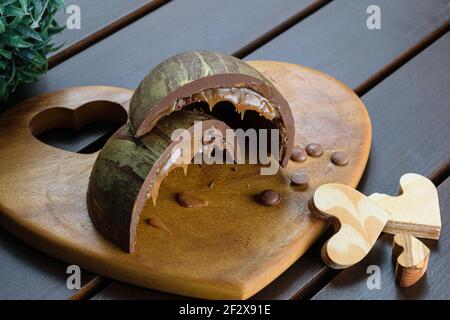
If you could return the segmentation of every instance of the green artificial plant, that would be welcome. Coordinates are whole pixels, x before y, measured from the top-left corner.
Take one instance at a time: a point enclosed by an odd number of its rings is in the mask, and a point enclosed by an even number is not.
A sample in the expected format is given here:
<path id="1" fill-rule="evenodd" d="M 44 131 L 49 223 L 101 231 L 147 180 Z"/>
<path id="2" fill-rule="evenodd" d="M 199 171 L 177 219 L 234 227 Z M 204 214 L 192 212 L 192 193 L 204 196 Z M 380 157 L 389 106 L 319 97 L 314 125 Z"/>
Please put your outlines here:
<path id="1" fill-rule="evenodd" d="M 55 20 L 55 15 L 59 9 L 64 8 L 64 0 L 0 0 L 0 100 L 6 100 L 10 93 L 14 91 L 18 85 L 35 82 L 42 74 L 46 72 L 48 67 L 47 56 L 49 53 L 58 49 L 51 41 L 53 35 L 60 32 L 64 29 Z"/>

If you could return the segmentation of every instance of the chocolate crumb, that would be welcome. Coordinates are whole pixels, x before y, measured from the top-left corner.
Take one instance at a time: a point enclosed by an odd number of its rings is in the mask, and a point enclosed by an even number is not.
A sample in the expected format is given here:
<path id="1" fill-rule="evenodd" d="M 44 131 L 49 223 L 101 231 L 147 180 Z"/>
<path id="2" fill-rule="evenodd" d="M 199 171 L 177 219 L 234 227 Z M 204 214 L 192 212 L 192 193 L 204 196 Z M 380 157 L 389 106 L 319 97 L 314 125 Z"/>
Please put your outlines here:
<path id="1" fill-rule="evenodd" d="M 205 207 L 208 205 L 208 201 L 204 199 L 198 197 L 188 192 L 181 192 L 177 194 L 176 198 L 179 205 L 188 208 L 194 208 Z"/>
<path id="2" fill-rule="evenodd" d="M 339 151 L 335 151 L 337 152 L 333 152 L 330 159 L 331 159 L 331 162 L 338 166 L 345 166 L 348 164 L 349 160 L 349 159 L 346 153 Z"/>
<path id="3" fill-rule="evenodd" d="M 272 190 L 264 190 L 258 195 L 258 199 L 260 203 L 266 206 L 274 206 L 280 203 L 281 202 L 281 198 L 280 194 Z"/>
<path id="4" fill-rule="evenodd" d="M 310 156 L 313 157 L 319 157 L 323 154 L 323 150 L 321 145 L 317 143 L 309 143 L 305 148 L 306 153 Z"/>
<path id="5" fill-rule="evenodd" d="M 303 162 L 307 160 L 307 155 L 306 151 L 302 148 L 298 146 L 297 146 L 293 148 L 291 155 L 291 160 L 298 162 Z"/>

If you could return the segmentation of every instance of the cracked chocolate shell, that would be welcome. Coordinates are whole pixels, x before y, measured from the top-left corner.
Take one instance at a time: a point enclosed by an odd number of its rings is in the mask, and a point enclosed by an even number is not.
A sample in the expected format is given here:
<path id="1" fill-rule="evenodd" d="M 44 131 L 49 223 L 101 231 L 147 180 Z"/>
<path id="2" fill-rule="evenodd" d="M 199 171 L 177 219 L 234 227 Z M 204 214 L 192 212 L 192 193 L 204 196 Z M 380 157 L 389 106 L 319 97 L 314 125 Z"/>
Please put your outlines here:
<path id="1" fill-rule="evenodd" d="M 179 111 L 161 119 L 156 125 L 151 132 L 142 137 L 136 138 L 130 124 L 126 124 L 115 133 L 107 142 L 100 152 L 94 165 L 90 177 L 87 195 L 87 203 L 89 215 L 96 226 L 105 236 L 127 252 L 133 253 L 136 239 L 136 229 L 140 214 L 146 201 L 151 198 L 155 204 L 160 185 L 169 172 L 178 167 L 187 168 L 189 162 L 195 155 L 208 149 L 212 137 L 224 137 L 222 145 L 218 146 L 223 150 L 228 150 L 235 157 L 234 149 L 228 146 L 225 140 L 226 130 L 230 128 L 223 122 L 213 118 L 208 115 L 184 111 Z M 202 138 L 200 143 L 194 143 L 194 139 L 185 139 L 183 133 L 189 133 L 192 137 L 197 127 L 193 126 L 201 122 Z M 182 155 L 180 151 L 181 146 L 190 148 L 190 158 L 177 161 Z M 172 133 L 178 129 L 185 129 L 173 140 Z"/>
<path id="2" fill-rule="evenodd" d="M 273 84 L 258 71 L 243 61 L 236 58 L 222 53 L 202 51 L 192 51 L 176 55 L 166 60 L 154 68 L 143 80 L 133 95 L 130 105 L 130 122 L 136 137 L 140 137 L 151 131 L 161 118 L 196 102 L 206 102 L 209 106 L 208 112 L 212 112 L 216 104 L 223 101 L 232 103 L 237 111 L 243 114 L 247 110 L 255 111 L 262 117 L 269 121 L 280 130 L 280 165 L 285 166 L 289 160 L 294 141 L 295 131 L 292 113 L 288 103 Z M 227 120 L 215 115 L 221 120 Z"/>

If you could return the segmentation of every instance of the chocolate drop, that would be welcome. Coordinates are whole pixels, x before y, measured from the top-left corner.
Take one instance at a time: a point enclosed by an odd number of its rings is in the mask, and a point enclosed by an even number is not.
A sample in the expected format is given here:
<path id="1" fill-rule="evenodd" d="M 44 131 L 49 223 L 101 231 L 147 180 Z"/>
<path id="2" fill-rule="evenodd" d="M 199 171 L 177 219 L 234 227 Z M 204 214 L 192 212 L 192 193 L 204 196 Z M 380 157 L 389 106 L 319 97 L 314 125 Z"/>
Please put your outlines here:
<path id="1" fill-rule="evenodd" d="M 307 155 L 306 151 L 302 148 L 297 146 L 293 148 L 291 156 L 291 160 L 298 162 L 303 162 L 307 160 Z"/>
<path id="2" fill-rule="evenodd" d="M 187 192 L 179 192 L 176 197 L 179 204 L 181 206 L 188 208 L 193 208 L 206 207 L 208 204 L 207 200 L 205 200 Z"/>
<path id="3" fill-rule="evenodd" d="M 346 153 L 339 151 L 337 151 L 332 153 L 331 158 L 332 163 L 333 163 L 338 166 L 345 166 L 348 164 L 349 160 L 349 159 Z"/>
<path id="4" fill-rule="evenodd" d="M 309 177 L 307 173 L 299 170 L 294 172 L 291 178 L 291 182 L 293 185 L 300 186 L 304 186 L 308 185 L 309 181 Z"/>
<path id="5" fill-rule="evenodd" d="M 280 194 L 272 190 L 264 190 L 259 194 L 258 199 L 260 203 L 266 206 L 274 206 L 280 203 L 281 199 L 281 198 Z"/>
<path id="6" fill-rule="evenodd" d="M 313 157 L 319 157 L 323 154 L 323 150 L 320 144 L 316 143 L 309 143 L 305 148 L 306 153 L 310 156 Z"/>

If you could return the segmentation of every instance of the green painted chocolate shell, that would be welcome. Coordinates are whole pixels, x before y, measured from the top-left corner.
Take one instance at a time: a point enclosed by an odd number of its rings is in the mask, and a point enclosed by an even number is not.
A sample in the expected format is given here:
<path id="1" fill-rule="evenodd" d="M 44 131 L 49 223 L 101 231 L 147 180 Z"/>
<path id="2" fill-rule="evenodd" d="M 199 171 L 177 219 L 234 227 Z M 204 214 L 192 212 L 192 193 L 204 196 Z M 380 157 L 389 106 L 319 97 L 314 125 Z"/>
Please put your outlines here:
<path id="1" fill-rule="evenodd" d="M 266 114 L 266 118 L 274 122 L 280 130 L 281 141 L 280 152 L 280 162 L 284 167 L 289 159 L 294 141 L 295 127 L 291 110 L 287 102 L 272 83 L 258 71 L 243 61 L 231 56 L 222 53 L 202 51 L 192 51 L 176 55 L 166 60 L 154 68 L 142 81 L 131 99 L 129 116 L 132 127 L 137 137 L 141 136 L 151 131 L 158 121 L 164 116 L 180 109 L 191 103 L 207 99 L 201 93 L 210 89 L 227 88 L 235 90 L 246 89 L 246 93 L 255 94 L 259 100 L 270 106 L 273 116 Z"/>
<path id="2" fill-rule="evenodd" d="M 166 175 L 159 177 L 162 172 L 168 173 L 172 168 L 167 171 L 163 170 L 167 164 L 178 141 L 172 141 L 172 133 L 177 129 L 186 129 L 193 133 L 194 123 L 201 121 L 203 132 L 213 128 L 220 131 L 224 138 L 229 128 L 226 124 L 207 115 L 184 111 L 180 111 L 161 119 L 153 130 L 145 136 L 138 138 L 134 137 L 130 124 L 126 124 L 115 133 L 107 142 L 100 152 L 94 165 L 90 177 L 87 196 L 87 202 L 89 215 L 96 226 L 103 234 L 127 252 L 133 252 L 136 238 L 136 228 L 140 214 L 146 201 L 159 185 L 155 181 L 158 177 L 163 179 Z"/>

